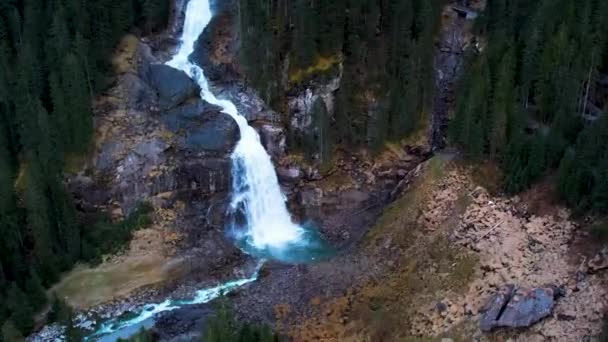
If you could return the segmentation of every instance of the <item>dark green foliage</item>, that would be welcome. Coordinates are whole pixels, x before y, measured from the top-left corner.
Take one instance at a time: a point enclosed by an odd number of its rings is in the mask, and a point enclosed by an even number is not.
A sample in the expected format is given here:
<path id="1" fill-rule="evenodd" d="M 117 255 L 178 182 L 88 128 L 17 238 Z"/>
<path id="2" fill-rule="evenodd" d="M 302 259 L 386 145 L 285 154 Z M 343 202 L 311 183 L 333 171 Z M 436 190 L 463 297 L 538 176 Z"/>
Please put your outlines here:
<path id="1" fill-rule="evenodd" d="M 597 224 L 590 226 L 589 230 L 594 238 L 598 239 L 599 241 L 608 242 L 608 224 L 604 223 L 599 223 L 601 224 Z"/>
<path id="2" fill-rule="evenodd" d="M 215 306 L 215 316 L 210 319 L 205 327 L 204 333 L 202 341 L 209 342 L 277 342 L 281 339 L 266 325 L 261 326 L 251 325 L 246 323 L 242 324 L 236 321 L 229 305 L 224 299 L 220 299 Z"/>
<path id="3" fill-rule="evenodd" d="M 111 54 L 119 39 L 133 27 L 142 28 L 146 31 L 155 31 L 164 27 L 170 2 L 166 0 L 109 0 L 89 1 L 73 0 L 59 1 L 9 0 L 0 2 L 0 295 L 7 299 L 0 301 L 0 324 L 13 317 L 5 330 L 11 333 L 13 325 L 24 335 L 31 329 L 33 312 L 44 308 L 47 301 L 45 290 L 78 260 L 96 261 L 101 254 L 113 251 L 123 245 L 130 236 L 130 232 L 142 224 L 131 219 L 124 223 L 106 224 L 103 237 L 85 229 L 72 200 L 63 183 L 64 158 L 69 154 L 84 154 L 89 150 L 93 129 L 91 107 L 91 98 L 107 84 Z"/>
<path id="4" fill-rule="evenodd" d="M 51 308 L 47 319 L 51 322 L 55 322 L 59 323 L 63 325 L 67 325 L 71 319 L 72 311 L 66 302 L 55 295 L 53 295 L 51 303 Z"/>
<path id="5" fill-rule="evenodd" d="M 122 248 L 131 240 L 132 233 L 137 230 L 146 226 L 150 223 L 150 219 L 149 215 L 153 208 L 147 203 L 143 203 L 124 220 L 116 223 L 112 222 L 109 218 L 105 217 L 100 218 L 92 229 L 83 232 L 84 236 L 83 238 L 87 245 L 86 255 L 82 255 L 84 259 L 91 262 L 99 262 L 102 255 L 105 254 L 118 252 Z"/>
<path id="6" fill-rule="evenodd" d="M 46 294 L 45 289 L 42 285 L 41 281 L 36 272 L 32 270 L 30 276 L 26 281 L 25 288 L 34 309 L 37 310 L 41 309 L 47 302 L 47 298 Z"/>
<path id="7" fill-rule="evenodd" d="M 455 116 L 450 126 L 450 139 L 476 159 L 488 157 L 502 164 L 505 171 L 505 190 L 510 192 L 521 191 L 553 169 L 559 167 L 559 193 L 566 202 L 577 209 L 604 211 L 608 209 L 605 192 L 608 169 L 606 165 L 606 119 L 593 108 L 605 106 L 605 101 L 596 82 L 598 73 L 605 73 L 608 66 L 606 58 L 607 48 L 604 30 L 608 21 L 608 6 L 605 1 L 546 0 L 534 2 L 519 0 L 513 1 L 491 0 L 475 29 L 486 36 L 487 46 L 481 51 L 473 50 L 458 93 Z"/>
<path id="8" fill-rule="evenodd" d="M 599 337 L 599 342 L 608 342 L 608 317 L 605 317 L 604 320 L 602 330 L 602 332 Z"/>
<path id="9" fill-rule="evenodd" d="M 25 335 L 33 328 L 33 311 L 27 296 L 24 293 L 15 283 L 12 283 L 9 288 L 7 295 L 7 307 L 12 313 L 10 318 L 20 332 Z"/>
<path id="10" fill-rule="evenodd" d="M 598 120 L 581 132 L 580 136 L 573 149 L 568 150 L 561 162 L 559 169 L 558 191 L 564 200 L 573 207 L 581 211 L 592 209 L 598 212 L 608 212 L 607 182 L 608 176 L 608 116 L 605 112 Z"/>
<path id="11" fill-rule="evenodd" d="M 303 71 L 316 68 L 320 61 L 342 61 L 343 69 L 341 86 L 337 96 L 333 120 L 329 120 L 332 135 L 320 139 L 354 147 L 367 146 L 378 152 L 388 139 L 398 140 L 415 131 L 424 113 L 430 111 L 434 85 L 434 39 L 437 32 L 443 0 L 406 0 L 372 1 L 350 0 L 322 1 L 305 0 L 289 1 L 284 0 L 268 1 L 240 0 L 239 10 L 241 34 L 240 66 L 246 77 L 270 104 L 280 109 L 285 107 L 285 84 L 281 84 L 286 70 L 290 76 L 301 74 L 290 81 L 296 86 L 307 78 L 320 76 L 318 71 L 302 76 Z M 292 140 L 304 150 L 311 150 L 304 141 L 310 141 L 310 136 Z M 368 114 L 369 100 L 375 100 L 374 116 Z"/>
<path id="12" fill-rule="evenodd" d="M 2 328 L 2 341 L 5 342 L 21 342 L 25 341 L 25 339 L 23 335 L 17 328 L 11 319 L 8 320 L 3 323 Z"/>

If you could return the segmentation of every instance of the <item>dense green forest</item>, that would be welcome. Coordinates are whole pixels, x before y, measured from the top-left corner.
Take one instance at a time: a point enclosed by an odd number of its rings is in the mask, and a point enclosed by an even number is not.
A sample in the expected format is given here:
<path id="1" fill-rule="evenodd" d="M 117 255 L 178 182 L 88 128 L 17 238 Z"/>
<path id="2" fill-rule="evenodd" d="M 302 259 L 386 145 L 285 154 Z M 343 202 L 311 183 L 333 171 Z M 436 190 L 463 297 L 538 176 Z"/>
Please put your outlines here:
<path id="1" fill-rule="evenodd" d="M 89 150 L 93 128 L 93 120 L 90 108 L 91 97 L 108 85 L 110 54 L 118 41 L 130 28 L 138 27 L 140 31 L 148 32 L 164 26 L 167 20 L 169 2 L 165 0 L 5 0 L 0 2 L 0 317 L 3 334 L 27 334 L 33 327 L 32 315 L 46 304 L 45 288 L 57 280 L 60 272 L 67 270 L 78 260 L 96 260 L 99 255 L 116 247 L 116 240 L 128 240 L 131 229 L 141 224 L 141 211 L 118 225 L 102 219 L 84 224 L 63 184 L 63 174 L 66 159 L 81 155 Z"/>
<path id="2" fill-rule="evenodd" d="M 489 0 L 486 9 L 475 22 L 474 29 L 480 40 L 465 53 L 466 66 L 456 91 L 457 103 L 448 133 L 451 143 L 458 146 L 474 160 L 491 160 L 500 164 L 505 174 L 504 187 L 507 192 L 521 191 L 554 170 L 559 170 L 558 191 L 567 203 L 581 212 L 590 210 L 607 211 L 608 204 L 608 118 L 600 114 L 607 98 L 608 68 L 608 2 L 600 0 L 548 0 L 538 1 L 516 0 Z M 366 146 L 378 152 L 387 140 L 398 140 L 415 131 L 420 119 L 432 111 L 435 42 L 443 1 L 402 0 L 268 1 L 240 0 L 239 13 L 242 41 L 240 61 L 242 70 L 254 87 L 276 108 L 284 110 L 286 93 L 281 82 L 286 69 L 291 77 L 322 63 L 343 62 L 343 78 L 338 95 L 335 116 L 330 118 L 322 101 L 314 106 L 312 135 L 291 141 L 310 155 L 318 154 L 327 160 L 335 143 L 351 146 Z M 370 116 L 367 105 L 374 100 L 382 105 Z M 287 86 L 297 88 L 300 77 Z"/>
<path id="3" fill-rule="evenodd" d="M 332 143 L 341 143 L 353 146 L 367 146 L 377 151 L 382 148 L 386 140 L 403 138 L 416 129 L 421 118 L 431 110 L 434 87 L 434 41 L 439 25 L 443 0 L 347 0 L 325 1 L 301 0 L 292 1 L 282 0 L 259 1 L 255 0 L 239 0 L 239 14 L 242 46 L 240 57 L 241 68 L 249 80 L 267 102 L 280 109 L 285 105 L 285 89 L 281 81 L 286 64 L 290 79 L 290 87 L 296 88 L 306 69 L 342 62 L 343 68 L 342 85 L 338 95 L 335 120 L 330 120 L 322 102 L 315 106 L 314 136 L 301 138 L 292 142 L 308 149 L 314 145 L 316 152 L 326 157 Z M 365 108 L 371 99 L 381 103 L 378 116 L 369 116 Z"/>
<path id="4" fill-rule="evenodd" d="M 553 170 L 559 169 L 558 192 L 569 205 L 582 212 L 590 209 L 602 212 L 608 211 L 608 118 L 600 112 L 606 102 L 606 89 L 601 88 L 600 81 L 608 71 L 608 2 L 601 0 L 549 0 L 537 1 L 515 0 L 493 0 L 476 24 L 476 30 L 481 36 L 480 49 L 471 49 L 467 68 L 459 89 L 455 116 L 452 121 L 450 135 L 452 142 L 463 148 L 474 159 L 489 158 L 501 164 L 505 173 L 505 189 L 510 192 L 521 191 Z"/>

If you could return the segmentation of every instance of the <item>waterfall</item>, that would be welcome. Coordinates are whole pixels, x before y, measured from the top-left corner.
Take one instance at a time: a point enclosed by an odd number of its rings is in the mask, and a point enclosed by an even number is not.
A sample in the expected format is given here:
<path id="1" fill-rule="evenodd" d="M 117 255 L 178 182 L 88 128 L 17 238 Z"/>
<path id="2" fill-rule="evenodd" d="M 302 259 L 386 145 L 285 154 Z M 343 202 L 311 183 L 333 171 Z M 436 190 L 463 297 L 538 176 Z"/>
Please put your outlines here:
<path id="1" fill-rule="evenodd" d="M 190 0 L 187 6 L 181 45 L 178 52 L 167 65 L 183 71 L 199 84 L 201 91 L 201 98 L 210 103 L 221 107 L 223 113 L 230 115 L 237 122 L 241 136 L 232 155 L 233 171 L 233 193 L 231 208 L 236 211 L 243 210 L 246 221 L 244 236 L 247 243 L 258 250 L 283 250 L 289 245 L 302 243 L 304 230 L 299 226 L 293 223 L 285 203 L 286 199 L 280 188 L 275 170 L 270 157 L 265 150 L 258 134 L 248 123 L 246 118 L 238 113 L 236 106 L 228 100 L 218 98 L 212 93 L 202 68 L 189 61 L 189 57 L 194 50 L 195 43 L 212 18 L 209 0 Z"/>

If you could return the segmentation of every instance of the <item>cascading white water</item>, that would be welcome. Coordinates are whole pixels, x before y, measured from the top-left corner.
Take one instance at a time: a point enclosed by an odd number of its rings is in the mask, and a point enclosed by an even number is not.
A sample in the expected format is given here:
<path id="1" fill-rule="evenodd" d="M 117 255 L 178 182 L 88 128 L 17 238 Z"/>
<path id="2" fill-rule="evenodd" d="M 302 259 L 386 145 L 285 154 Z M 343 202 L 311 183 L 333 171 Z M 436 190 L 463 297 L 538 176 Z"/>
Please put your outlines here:
<path id="1" fill-rule="evenodd" d="M 276 249 L 280 250 L 290 245 L 302 243 L 304 230 L 293 222 L 287 209 L 284 196 L 280 189 L 276 173 L 270 157 L 265 150 L 256 131 L 248 124 L 247 119 L 239 114 L 235 105 L 228 100 L 220 100 L 210 91 L 208 82 L 202 69 L 188 60 L 194 49 L 194 44 L 210 21 L 212 17 L 209 0 L 189 0 L 186 11 L 181 47 L 175 57 L 166 64 L 183 71 L 199 84 L 202 98 L 209 103 L 217 105 L 223 108 L 223 112 L 231 116 L 238 124 L 241 137 L 232 155 L 234 184 L 232 208 L 243 208 L 247 224 L 246 236 L 247 242 L 257 249 Z"/>

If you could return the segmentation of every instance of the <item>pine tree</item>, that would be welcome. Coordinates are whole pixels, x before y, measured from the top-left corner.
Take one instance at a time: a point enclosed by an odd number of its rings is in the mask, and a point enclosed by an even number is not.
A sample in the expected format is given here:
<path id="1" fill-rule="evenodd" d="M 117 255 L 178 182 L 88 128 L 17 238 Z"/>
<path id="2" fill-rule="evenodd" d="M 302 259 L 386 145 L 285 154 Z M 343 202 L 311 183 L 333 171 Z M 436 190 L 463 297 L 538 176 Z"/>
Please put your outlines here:
<path id="1" fill-rule="evenodd" d="M 298 13 L 296 18 L 293 41 L 292 42 L 296 67 L 304 68 L 312 64 L 318 51 L 316 43 L 317 31 L 317 17 L 314 10 L 313 3 L 309 0 L 296 0 L 296 8 L 295 12 Z"/>
<path id="2" fill-rule="evenodd" d="M 25 197 L 25 203 L 27 211 L 27 223 L 31 230 L 34 241 L 34 248 L 33 252 L 37 262 L 37 272 L 46 280 L 56 279 L 57 271 L 54 261 L 52 232 L 51 229 L 51 220 L 49 216 L 49 206 L 44 191 L 46 186 L 39 162 L 34 158 L 30 158 L 27 167 L 27 181 Z"/>
<path id="3" fill-rule="evenodd" d="M 18 331 L 25 335 L 29 333 L 33 327 L 33 312 L 28 299 L 19 287 L 14 283 L 12 283 L 9 289 L 7 306 L 11 313 L 11 319 Z"/>
<path id="4" fill-rule="evenodd" d="M 66 105 L 70 112 L 68 118 L 70 140 L 68 148 L 69 151 L 83 152 L 88 148 L 93 129 L 90 107 L 90 101 L 87 84 L 88 84 L 82 65 L 74 54 L 68 53 L 64 59 L 61 79 L 64 93 L 71 95 L 65 100 Z"/>
<path id="5" fill-rule="evenodd" d="M 514 96 L 513 92 L 514 84 L 514 58 L 513 51 L 511 48 L 504 56 L 502 60 L 498 77 L 498 81 L 494 90 L 495 94 L 492 107 L 492 129 L 490 141 L 490 153 L 493 158 L 497 157 L 501 149 L 505 148 L 507 141 L 507 124 L 508 120 L 511 116 L 511 112 L 514 101 Z"/>
<path id="6" fill-rule="evenodd" d="M 69 50 L 70 44 L 70 34 L 68 28 L 64 9 L 60 2 L 56 4 L 54 11 L 54 16 L 47 36 L 45 50 L 48 68 L 52 72 L 61 68 L 61 62 L 65 53 Z"/>
<path id="7" fill-rule="evenodd" d="M 53 294 L 51 301 L 51 310 L 48 317 L 49 321 L 59 323 L 63 325 L 67 325 L 70 322 L 72 311 L 66 302 L 58 297 L 57 294 Z"/>
<path id="8" fill-rule="evenodd" d="M 26 290 L 31 303 L 34 310 L 38 310 L 42 308 L 47 302 L 46 292 L 42 284 L 40 279 L 35 271 L 31 271 L 30 277 L 27 279 L 25 287 Z"/>

